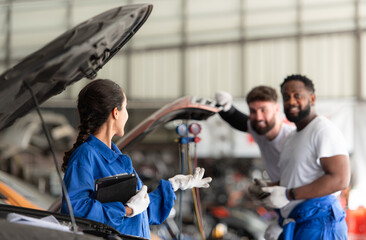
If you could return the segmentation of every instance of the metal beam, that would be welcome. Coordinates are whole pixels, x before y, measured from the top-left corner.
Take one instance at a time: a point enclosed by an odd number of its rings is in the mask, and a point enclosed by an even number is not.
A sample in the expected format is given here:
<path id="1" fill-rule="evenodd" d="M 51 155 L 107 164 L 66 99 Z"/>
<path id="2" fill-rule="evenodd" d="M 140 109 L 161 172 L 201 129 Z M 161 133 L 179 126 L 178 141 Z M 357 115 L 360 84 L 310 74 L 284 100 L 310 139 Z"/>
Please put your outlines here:
<path id="1" fill-rule="evenodd" d="M 359 10 L 360 12 L 359 5 L 359 0 L 354 0 L 354 14 L 355 34 L 355 45 L 354 49 L 355 57 L 355 88 L 356 99 L 361 101 L 363 93 L 362 88 L 363 87 L 362 80 L 362 51 L 361 34 L 360 21 Z"/>
<path id="2" fill-rule="evenodd" d="M 12 4 L 13 0 L 6 0 L 7 5 L 6 16 L 6 22 L 5 24 L 6 28 L 5 47 L 5 55 L 4 64 L 6 69 L 9 68 L 10 68 L 12 59 L 11 43 L 12 39 Z"/>

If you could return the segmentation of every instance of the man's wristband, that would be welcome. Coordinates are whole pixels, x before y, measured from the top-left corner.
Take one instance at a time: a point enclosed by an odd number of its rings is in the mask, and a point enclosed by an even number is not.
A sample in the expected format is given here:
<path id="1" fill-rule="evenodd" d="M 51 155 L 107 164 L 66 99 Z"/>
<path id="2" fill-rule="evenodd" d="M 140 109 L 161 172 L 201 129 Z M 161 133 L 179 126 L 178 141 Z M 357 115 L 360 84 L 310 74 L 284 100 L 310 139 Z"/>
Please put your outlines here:
<path id="1" fill-rule="evenodd" d="M 294 190 L 292 187 L 289 191 L 290 198 L 293 200 L 296 200 L 296 196 L 295 195 Z"/>

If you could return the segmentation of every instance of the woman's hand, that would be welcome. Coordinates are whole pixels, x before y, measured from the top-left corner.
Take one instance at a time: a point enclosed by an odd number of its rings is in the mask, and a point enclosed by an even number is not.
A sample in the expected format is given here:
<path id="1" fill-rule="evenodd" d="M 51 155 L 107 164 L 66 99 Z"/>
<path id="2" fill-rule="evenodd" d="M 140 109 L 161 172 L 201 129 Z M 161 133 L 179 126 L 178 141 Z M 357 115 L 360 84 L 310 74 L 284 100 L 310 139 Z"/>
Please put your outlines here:
<path id="1" fill-rule="evenodd" d="M 203 178 L 203 177 L 205 170 L 206 169 L 202 168 L 197 167 L 193 175 L 177 175 L 169 179 L 172 185 L 174 191 L 175 191 L 179 189 L 184 190 L 189 189 L 194 187 L 199 188 L 207 188 L 211 185 L 208 184 L 212 181 L 212 178 L 210 177 Z"/>
<path id="2" fill-rule="evenodd" d="M 128 200 L 126 204 L 132 211 L 131 215 L 127 213 L 127 208 L 126 211 L 126 216 L 128 217 L 132 217 L 137 215 L 141 213 L 145 210 L 146 210 L 149 205 L 150 201 L 149 196 L 147 192 L 147 187 L 148 186 L 144 185 L 139 192 L 138 192 Z"/>
<path id="3" fill-rule="evenodd" d="M 126 217 L 129 217 L 133 212 L 133 211 L 130 207 L 126 206 L 125 205 Z"/>

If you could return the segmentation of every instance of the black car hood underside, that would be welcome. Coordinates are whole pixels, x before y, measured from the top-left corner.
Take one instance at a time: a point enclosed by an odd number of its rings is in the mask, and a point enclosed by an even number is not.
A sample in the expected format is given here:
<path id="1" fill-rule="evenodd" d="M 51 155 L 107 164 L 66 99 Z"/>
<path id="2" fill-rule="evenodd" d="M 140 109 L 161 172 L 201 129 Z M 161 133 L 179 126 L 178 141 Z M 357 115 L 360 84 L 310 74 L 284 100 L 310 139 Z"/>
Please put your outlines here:
<path id="1" fill-rule="evenodd" d="M 72 239 L 84 240 L 103 239 L 136 240 L 148 240 L 145 238 L 121 234 L 115 229 L 105 224 L 88 219 L 80 218 L 75 218 L 78 227 L 78 231 L 84 233 L 84 235 L 75 234 L 68 232 L 56 231 L 56 230 L 38 227 L 26 225 L 11 223 L 5 220 L 7 215 L 10 213 L 15 213 L 30 217 L 37 218 L 38 219 L 52 215 L 62 224 L 70 225 L 70 216 L 58 213 L 51 212 L 8 205 L 0 205 L 0 239 L 41 239 L 39 240 L 48 239 L 61 239 L 59 240 Z"/>
<path id="2" fill-rule="evenodd" d="M 42 103 L 51 97 L 62 92 L 67 86 L 85 77 L 91 79 L 95 77 L 98 70 L 102 68 L 124 45 L 146 21 L 152 10 L 152 5 L 148 4 L 136 4 L 115 8 L 94 17 L 82 23 L 66 32 L 39 50 L 30 55 L 24 59 L 18 64 L 2 74 L 0 77 L 0 130 L 10 126 L 16 119 L 25 115 L 36 106 L 32 98 L 29 88 L 31 89 L 39 104 Z"/>

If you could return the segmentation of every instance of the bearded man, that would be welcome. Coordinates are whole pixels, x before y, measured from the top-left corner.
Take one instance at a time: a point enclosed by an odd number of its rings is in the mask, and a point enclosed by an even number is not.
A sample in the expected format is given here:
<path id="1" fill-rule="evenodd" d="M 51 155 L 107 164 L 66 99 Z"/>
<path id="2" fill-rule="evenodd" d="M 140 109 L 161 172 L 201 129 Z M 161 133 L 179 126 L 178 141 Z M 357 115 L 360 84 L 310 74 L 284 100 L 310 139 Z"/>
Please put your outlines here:
<path id="1" fill-rule="evenodd" d="M 235 129 L 249 133 L 253 138 L 260 148 L 261 156 L 264 161 L 265 168 L 272 182 L 279 182 L 280 178 L 280 172 L 278 164 L 280 153 L 285 139 L 291 132 L 295 130 L 295 126 L 285 123 L 280 114 L 280 107 L 277 101 L 278 97 L 275 89 L 267 86 L 257 86 L 248 93 L 246 99 L 249 109 L 249 116 L 235 108 L 233 105 L 233 98 L 228 92 L 218 91 L 215 96 L 217 103 L 222 106 L 222 111 L 218 114 Z"/>
<path id="2" fill-rule="evenodd" d="M 336 128 L 332 122 L 323 116 L 318 116 L 315 110 L 315 89 L 312 81 L 305 76 L 299 75 L 292 75 L 287 77 L 281 85 L 284 111 L 288 120 L 294 122 L 297 129 L 288 136 L 281 151 L 279 164 L 280 172 L 280 181 L 278 186 L 262 187 L 263 191 L 271 194 L 262 201 L 265 206 L 280 209 L 281 215 L 280 224 L 284 227 L 279 239 L 314 240 L 327 239 L 347 239 L 347 225 L 345 219 L 345 213 L 336 197 L 336 193 L 348 187 L 350 179 L 350 163 L 346 144 L 341 132 Z"/>
<path id="3" fill-rule="evenodd" d="M 249 109 L 249 116 L 235 108 L 232 103 L 233 101 L 232 97 L 229 93 L 221 91 L 217 92 L 215 96 L 217 103 L 222 106 L 222 111 L 218 114 L 235 129 L 249 133 L 258 145 L 263 159 L 265 168 L 272 183 L 269 183 L 256 179 L 248 188 L 249 197 L 254 200 L 257 201 L 266 196 L 261 187 L 269 185 L 278 184 L 280 180 L 280 173 L 279 164 L 280 152 L 287 136 L 296 129 L 294 125 L 286 123 L 280 116 L 280 107 L 278 103 L 278 97 L 275 89 L 268 86 L 257 86 L 248 93 L 246 99 Z M 276 221 L 268 226 L 264 235 L 266 239 L 277 239 L 283 230 Z"/>

